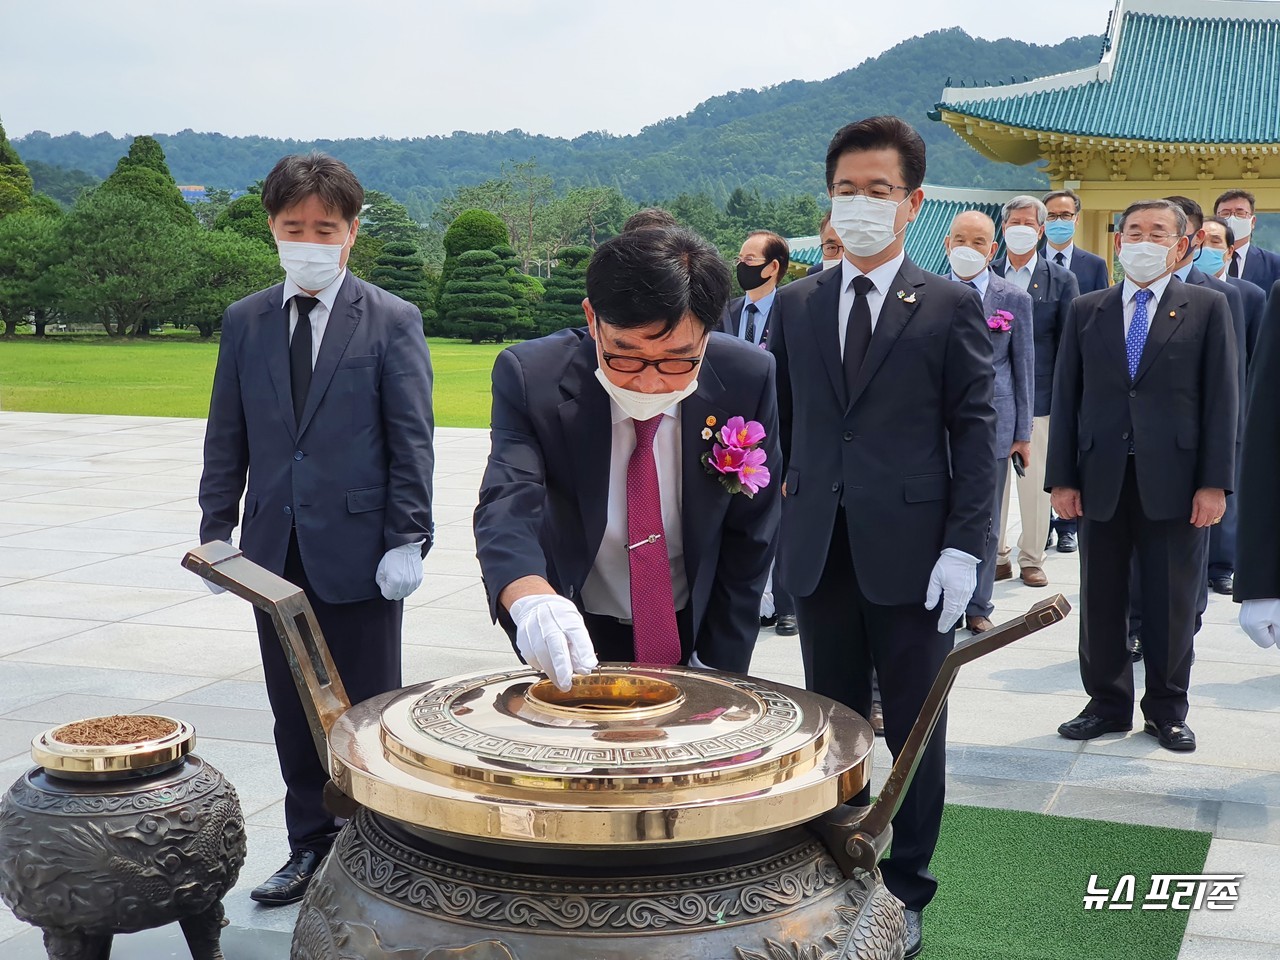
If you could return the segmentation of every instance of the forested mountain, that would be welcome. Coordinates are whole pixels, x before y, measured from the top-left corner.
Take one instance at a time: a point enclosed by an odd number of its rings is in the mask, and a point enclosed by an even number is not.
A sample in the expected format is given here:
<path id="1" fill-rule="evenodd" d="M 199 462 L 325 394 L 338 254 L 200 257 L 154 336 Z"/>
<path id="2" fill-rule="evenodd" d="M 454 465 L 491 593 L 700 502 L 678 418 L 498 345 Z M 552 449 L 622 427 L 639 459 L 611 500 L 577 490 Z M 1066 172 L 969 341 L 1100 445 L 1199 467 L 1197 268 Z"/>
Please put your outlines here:
<path id="1" fill-rule="evenodd" d="M 615 186 L 627 197 L 640 202 L 701 192 L 722 205 L 736 186 L 758 190 L 763 198 L 823 192 L 822 156 L 832 132 L 845 122 L 875 113 L 896 113 L 919 127 L 929 144 L 929 182 L 961 186 L 1014 187 L 1045 182 L 1033 169 L 994 164 L 984 159 L 941 124 L 926 119 L 948 78 L 972 84 L 1007 82 L 1080 68 L 1098 61 L 1101 37 L 1072 38 L 1054 46 L 975 39 L 956 27 L 908 40 L 848 71 L 822 81 L 791 81 L 767 89 L 738 91 L 704 101 L 684 116 L 664 120 L 628 137 L 593 132 L 570 140 L 529 134 L 519 130 L 394 140 L 388 138 L 300 141 L 183 131 L 173 135 L 156 134 L 178 183 L 237 189 L 262 178 L 282 154 L 319 148 L 349 162 L 366 186 L 393 194 L 421 221 L 457 188 L 497 176 L 503 164 L 536 158 L 539 168 L 562 185 Z M 72 134 L 56 137 L 38 131 L 12 142 L 24 160 L 105 178 L 128 148 L 131 137 Z"/>

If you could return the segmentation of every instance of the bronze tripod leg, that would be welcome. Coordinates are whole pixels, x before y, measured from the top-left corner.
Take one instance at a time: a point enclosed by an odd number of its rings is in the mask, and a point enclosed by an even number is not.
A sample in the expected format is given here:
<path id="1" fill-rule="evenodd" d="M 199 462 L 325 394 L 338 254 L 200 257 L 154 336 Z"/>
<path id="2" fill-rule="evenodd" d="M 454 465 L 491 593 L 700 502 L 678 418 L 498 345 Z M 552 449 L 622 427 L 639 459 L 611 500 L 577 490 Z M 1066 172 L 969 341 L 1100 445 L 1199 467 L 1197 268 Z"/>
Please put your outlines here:
<path id="1" fill-rule="evenodd" d="M 217 901 L 200 914 L 187 915 L 179 921 L 192 956 L 193 960 L 225 960 L 220 944 L 220 936 L 224 921 L 224 909 L 221 901 Z"/>
<path id="2" fill-rule="evenodd" d="M 70 931 L 53 931 L 45 929 L 43 933 L 48 960 L 109 960 L 112 943 L 112 935 L 92 935 Z"/>

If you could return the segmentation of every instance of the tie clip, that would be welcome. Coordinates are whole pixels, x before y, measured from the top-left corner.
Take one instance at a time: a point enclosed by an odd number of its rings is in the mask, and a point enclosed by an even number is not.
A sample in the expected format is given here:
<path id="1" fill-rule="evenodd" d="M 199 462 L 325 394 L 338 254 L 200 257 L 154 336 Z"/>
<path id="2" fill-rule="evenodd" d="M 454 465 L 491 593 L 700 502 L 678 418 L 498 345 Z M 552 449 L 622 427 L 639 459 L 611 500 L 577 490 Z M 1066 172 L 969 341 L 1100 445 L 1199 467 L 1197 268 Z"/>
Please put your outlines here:
<path id="1" fill-rule="evenodd" d="M 662 534 L 653 534 L 636 543 L 627 545 L 629 551 L 645 545 L 654 543 L 661 538 Z"/>

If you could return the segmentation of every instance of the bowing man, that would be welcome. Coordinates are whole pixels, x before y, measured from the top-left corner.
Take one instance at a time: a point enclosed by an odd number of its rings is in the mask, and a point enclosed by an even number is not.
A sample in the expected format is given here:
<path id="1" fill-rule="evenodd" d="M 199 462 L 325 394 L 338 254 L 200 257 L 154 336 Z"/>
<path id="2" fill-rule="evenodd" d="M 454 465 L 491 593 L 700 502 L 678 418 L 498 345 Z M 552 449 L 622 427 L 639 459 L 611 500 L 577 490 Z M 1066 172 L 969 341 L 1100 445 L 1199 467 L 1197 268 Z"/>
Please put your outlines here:
<path id="1" fill-rule="evenodd" d="M 492 445 L 473 522 L 491 614 L 508 630 L 522 659 L 568 690 L 573 672 L 590 672 L 599 660 L 700 666 L 746 672 L 759 628 L 759 605 L 773 556 L 779 513 L 779 451 L 774 361 L 769 353 L 717 331 L 728 300 L 729 272 L 713 246 L 683 228 L 657 228 L 621 234 L 599 247 L 588 264 L 584 326 L 509 347 L 498 356 L 492 375 Z"/>

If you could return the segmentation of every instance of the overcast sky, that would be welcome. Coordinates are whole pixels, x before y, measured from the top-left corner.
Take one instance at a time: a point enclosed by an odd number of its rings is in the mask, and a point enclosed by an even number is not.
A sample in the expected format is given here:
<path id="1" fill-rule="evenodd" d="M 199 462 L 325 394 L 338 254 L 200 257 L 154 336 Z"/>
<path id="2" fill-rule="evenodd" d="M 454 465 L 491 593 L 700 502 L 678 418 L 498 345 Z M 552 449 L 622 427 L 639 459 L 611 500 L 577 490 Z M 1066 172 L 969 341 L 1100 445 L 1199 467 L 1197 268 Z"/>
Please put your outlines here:
<path id="1" fill-rule="evenodd" d="M 998 0 L 961 4 L 948 0 L 902 0 L 896 3 L 796 3 L 783 0 L 642 0 L 638 2 L 454 0 L 0 0 L 0 118 L 12 138 L 32 131 L 128 134 L 171 133 L 183 129 L 306 139 L 363 136 L 405 137 L 509 129 L 569 137 L 594 129 L 627 134 L 724 92 L 796 79 L 818 80 L 839 73 L 913 35 L 958 25 L 973 35 L 1045 43 L 1104 31 L 1113 0 L 1074 0 L 1069 4 Z"/>

